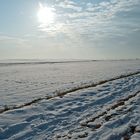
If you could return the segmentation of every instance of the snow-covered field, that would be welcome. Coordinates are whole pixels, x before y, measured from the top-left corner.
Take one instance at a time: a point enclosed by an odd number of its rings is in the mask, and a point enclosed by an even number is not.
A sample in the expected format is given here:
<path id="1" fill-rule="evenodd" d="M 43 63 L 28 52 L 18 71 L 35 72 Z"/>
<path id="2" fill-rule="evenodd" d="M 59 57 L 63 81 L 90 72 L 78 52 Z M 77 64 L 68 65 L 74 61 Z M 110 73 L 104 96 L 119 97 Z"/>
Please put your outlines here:
<path id="1" fill-rule="evenodd" d="M 73 62 L 55 62 L 57 63 L 40 61 L 38 63 L 34 62 L 0 62 L 0 140 L 25 140 L 35 139 L 44 140 L 65 140 L 69 139 L 98 140 L 125 140 L 129 139 L 136 140 L 140 140 L 140 60 L 127 60 L 125 61 L 122 60 L 118 61 L 95 61 Z"/>

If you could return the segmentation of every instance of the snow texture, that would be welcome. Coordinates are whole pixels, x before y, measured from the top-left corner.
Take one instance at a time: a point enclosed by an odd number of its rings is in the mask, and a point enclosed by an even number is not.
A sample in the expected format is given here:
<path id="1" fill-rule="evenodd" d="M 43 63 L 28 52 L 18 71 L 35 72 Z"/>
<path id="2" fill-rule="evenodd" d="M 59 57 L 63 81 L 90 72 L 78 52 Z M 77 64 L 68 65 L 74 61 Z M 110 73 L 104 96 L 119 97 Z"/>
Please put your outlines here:
<path id="1" fill-rule="evenodd" d="M 126 61 L 93 61 L 81 62 L 49 63 L 13 63 L 12 65 L 8 63 L 0 63 L 0 104 L 1 108 L 17 105 L 21 105 L 33 100 L 33 99 L 41 97 L 41 100 L 32 103 L 26 106 L 22 106 L 17 109 L 10 109 L 0 113 L 0 140 L 28 140 L 32 139 L 51 140 L 66 140 L 70 139 L 93 140 L 128 140 L 126 139 L 136 140 L 140 139 L 140 60 L 128 60 Z M 59 93 L 55 91 L 61 92 L 74 87 L 81 87 L 81 85 L 88 85 L 91 83 L 100 83 L 101 84 L 88 88 L 76 90 L 73 92 L 69 92 L 63 96 L 54 96 Z M 113 77 L 117 77 L 121 75 L 128 75 L 128 76 L 118 78 L 108 81 Z M 43 98 L 47 95 L 51 95 L 53 97 L 49 99 Z M 105 80 L 107 82 L 99 82 Z"/>

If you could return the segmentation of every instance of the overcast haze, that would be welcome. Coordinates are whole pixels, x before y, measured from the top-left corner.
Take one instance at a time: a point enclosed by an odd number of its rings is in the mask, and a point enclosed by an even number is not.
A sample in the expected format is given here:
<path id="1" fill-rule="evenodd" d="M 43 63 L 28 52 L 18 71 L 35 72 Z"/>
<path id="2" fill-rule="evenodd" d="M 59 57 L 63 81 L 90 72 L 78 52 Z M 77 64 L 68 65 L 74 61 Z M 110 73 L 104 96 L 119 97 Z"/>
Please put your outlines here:
<path id="1" fill-rule="evenodd" d="M 31 59 L 35 58 L 44 59 L 117 59 L 140 58 L 140 0 L 0 0 L 0 59 Z"/>

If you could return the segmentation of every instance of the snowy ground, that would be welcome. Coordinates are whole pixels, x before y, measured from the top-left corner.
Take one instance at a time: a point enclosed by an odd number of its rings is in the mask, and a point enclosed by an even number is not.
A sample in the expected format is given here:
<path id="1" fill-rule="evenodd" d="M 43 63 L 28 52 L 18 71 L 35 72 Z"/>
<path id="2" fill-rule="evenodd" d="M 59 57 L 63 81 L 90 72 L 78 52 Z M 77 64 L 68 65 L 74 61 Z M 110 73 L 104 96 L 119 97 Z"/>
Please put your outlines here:
<path id="1" fill-rule="evenodd" d="M 22 105 L 17 109 L 13 109 L 11 108 L 0 113 L 0 140 L 6 139 L 13 140 L 31 139 L 52 140 L 82 139 L 85 140 L 128 140 L 126 139 L 136 140 L 140 139 L 140 60 L 128 61 L 100 61 L 65 63 L 27 64 L 0 64 L 0 101 L 1 109 L 7 105 L 7 107 L 14 105 Z M 25 105 L 27 103 L 34 99 L 38 99 L 41 95 L 41 100 Z M 65 93 L 64 96 L 56 96 L 61 93 Z M 68 92 L 72 89 L 77 89 L 73 92 Z M 51 94 L 51 98 L 47 98 L 45 97 Z M 89 88 L 84 88 L 84 87 L 92 86 Z"/>

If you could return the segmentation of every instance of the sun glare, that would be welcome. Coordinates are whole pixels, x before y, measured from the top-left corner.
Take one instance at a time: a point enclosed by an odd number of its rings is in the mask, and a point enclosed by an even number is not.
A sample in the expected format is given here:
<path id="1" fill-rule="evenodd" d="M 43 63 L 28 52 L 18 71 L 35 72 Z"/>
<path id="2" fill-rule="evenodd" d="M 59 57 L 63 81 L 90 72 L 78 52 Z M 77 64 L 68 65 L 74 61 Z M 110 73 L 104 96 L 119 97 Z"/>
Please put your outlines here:
<path id="1" fill-rule="evenodd" d="M 41 24 L 48 25 L 52 24 L 54 21 L 54 17 L 55 13 L 54 15 L 54 9 L 43 5 L 40 3 L 39 4 L 39 10 L 37 14 L 38 19 Z"/>

